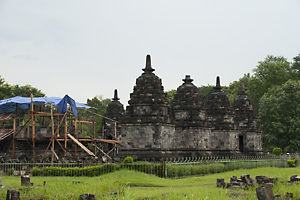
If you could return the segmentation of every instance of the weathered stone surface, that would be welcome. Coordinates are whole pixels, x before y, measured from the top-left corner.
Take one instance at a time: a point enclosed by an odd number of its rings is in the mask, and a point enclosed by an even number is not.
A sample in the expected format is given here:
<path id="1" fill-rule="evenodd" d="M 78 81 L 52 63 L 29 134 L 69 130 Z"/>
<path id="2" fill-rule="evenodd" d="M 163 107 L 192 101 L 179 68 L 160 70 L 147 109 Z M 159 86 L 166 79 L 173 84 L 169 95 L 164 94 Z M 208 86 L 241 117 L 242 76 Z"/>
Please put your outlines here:
<path id="1" fill-rule="evenodd" d="M 294 175 L 290 177 L 290 182 L 300 182 L 300 176 Z"/>
<path id="2" fill-rule="evenodd" d="M 221 187 L 224 188 L 226 184 L 225 185 L 224 178 L 218 178 L 217 181 L 216 185 L 217 183 L 217 187 Z"/>
<path id="3" fill-rule="evenodd" d="M 15 190 L 7 190 L 7 193 L 6 200 L 20 200 L 20 192 L 19 192 Z"/>
<path id="4" fill-rule="evenodd" d="M 192 83 L 194 79 L 191 79 L 190 75 L 186 75 L 185 79 L 183 79 L 184 83 L 180 86 L 177 89 L 177 94 L 175 94 L 174 99 L 171 104 L 171 108 L 173 115 L 173 117 L 177 126 L 192 127 L 204 127 L 204 126 L 208 127 L 208 125 L 206 113 L 203 101 L 202 100 L 199 93 L 199 89 Z"/>
<path id="5" fill-rule="evenodd" d="M 252 182 L 250 178 L 250 175 L 248 174 L 244 174 L 246 175 L 241 175 L 241 178 L 242 182 L 248 185 L 252 184 Z"/>
<path id="6" fill-rule="evenodd" d="M 146 66 L 143 70 L 144 72 L 141 76 L 137 78 L 133 93 L 130 94 L 130 99 L 128 103 L 124 120 L 127 123 L 170 123 L 170 118 L 168 104 L 162 83 L 161 79 L 152 72 L 156 70 L 154 70 L 151 65 L 151 60 L 150 55 L 147 55 L 146 60 Z"/>
<path id="7" fill-rule="evenodd" d="M 233 108 L 235 113 L 234 118 L 235 128 L 239 130 L 243 130 L 247 132 L 255 131 L 259 130 L 256 114 L 253 107 L 252 102 L 248 97 L 245 92 L 245 89 L 243 84 L 242 86 L 241 93 L 239 97 L 234 101 Z"/>
<path id="8" fill-rule="evenodd" d="M 273 179 L 266 176 L 256 176 L 256 178 L 255 178 L 257 183 L 259 184 L 268 183 L 273 183 Z"/>
<path id="9" fill-rule="evenodd" d="M 230 183 L 237 182 L 237 177 L 236 176 L 232 176 L 230 179 Z"/>
<path id="10" fill-rule="evenodd" d="M 272 189 L 273 185 L 271 183 L 268 183 L 264 184 L 256 188 L 256 192 L 258 200 L 274 200 L 273 190 Z"/>
<path id="11" fill-rule="evenodd" d="M 33 184 L 30 182 L 30 176 L 28 175 L 24 175 L 26 176 L 21 176 L 21 186 L 29 186 Z"/>
<path id="12" fill-rule="evenodd" d="M 108 105 L 105 115 L 104 114 L 105 118 L 103 118 L 101 123 L 102 129 L 100 129 L 100 134 L 98 135 L 102 135 L 105 139 L 117 139 L 116 136 L 120 134 L 118 133 L 121 133 L 121 124 L 120 122 L 123 118 L 125 112 L 123 106 L 123 104 L 121 104 L 118 97 L 118 93 L 116 89 L 115 88 L 114 94 L 114 98 L 113 98 L 111 103 L 109 104 Z"/>

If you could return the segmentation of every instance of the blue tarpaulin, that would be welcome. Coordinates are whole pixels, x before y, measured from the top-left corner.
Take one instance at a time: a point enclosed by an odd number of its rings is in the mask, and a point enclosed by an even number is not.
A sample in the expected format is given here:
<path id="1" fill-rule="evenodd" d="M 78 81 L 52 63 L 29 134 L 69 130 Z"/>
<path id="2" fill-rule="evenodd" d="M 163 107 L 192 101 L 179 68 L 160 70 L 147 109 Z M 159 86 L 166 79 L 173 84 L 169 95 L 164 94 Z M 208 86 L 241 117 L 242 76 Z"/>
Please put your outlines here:
<path id="1" fill-rule="evenodd" d="M 78 115 L 77 114 L 77 109 L 78 107 L 88 109 L 92 107 L 88 106 L 75 102 L 72 98 L 67 95 L 66 94 L 64 98 L 56 97 L 34 97 L 33 100 L 33 105 L 39 105 L 49 103 L 53 104 L 55 106 L 60 107 L 61 111 L 63 111 L 59 113 L 64 113 L 66 112 L 62 112 L 67 110 L 67 103 L 70 103 L 74 116 Z M 28 109 L 31 103 L 31 98 L 29 97 L 22 97 L 16 96 L 18 97 L 7 98 L 9 99 L 0 100 L 0 113 L 8 113 L 13 112 L 16 108 L 21 109 Z M 66 102 L 66 103 L 63 102 L 67 101 Z M 68 102 L 73 102 L 71 103 Z M 76 110 L 75 112 L 73 111 Z"/>
<path id="2" fill-rule="evenodd" d="M 67 95 L 65 95 L 65 97 L 57 104 L 58 112 L 62 114 L 66 112 L 67 112 L 67 105 L 68 103 L 71 107 L 73 113 L 76 118 L 77 114 L 77 110 L 75 101 Z"/>

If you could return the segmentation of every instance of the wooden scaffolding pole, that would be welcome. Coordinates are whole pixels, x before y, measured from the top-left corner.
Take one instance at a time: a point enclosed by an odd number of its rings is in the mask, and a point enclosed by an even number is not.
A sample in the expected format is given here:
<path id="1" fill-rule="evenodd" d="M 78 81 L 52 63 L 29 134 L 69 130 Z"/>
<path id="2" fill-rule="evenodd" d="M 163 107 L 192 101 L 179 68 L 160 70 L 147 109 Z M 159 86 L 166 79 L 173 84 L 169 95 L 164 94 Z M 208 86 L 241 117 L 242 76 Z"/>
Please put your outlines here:
<path id="1" fill-rule="evenodd" d="M 73 140 L 74 142 L 78 144 L 78 146 L 79 146 L 90 155 L 94 156 L 97 160 L 99 158 L 87 148 L 81 143 L 70 134 L 68 134 L 69 138 Z"/>
<path id="2" fill-rule="evenodd" d="M 76 115 L 75 122 L 75 138 L 78 139 L 77 132 L 77 127 L 78 129 L 77 124 L 77 117 Z M 77 146 L 76 142 L 74 148 L 75 154 L 77 157 Z"/>
<path id="3" fill-rule="evenodd" d="M 33 150 L 33 163 L 35 163 L 35 121 L 34 116 L 34 112 L 33 108 L 34 110 L 33 101 L 33 95 L 31 92 L 31 110 L 32 126 L 32 140 L 33 146 L 32 144 Z"/>
<path id="4" fill-rule="evenodd" d="M 30 123 L 28 123 L 27 126 L 27 138 L 31 137 L 30 136 Z M 28 104 L 28 119 L 30 119 L 30 107 Z"/>
<path id="5" fill-rule="evenodd" d="M 16 118 L 15 116 L 13 123 L 13 148 L 12 157 L 14 160 L 15 152 L 15 143 L 16 129 Z"/>
<path id="6" fill-rule="evenodd" d="M 51 150 L 52 148 L 51 162 L 53 166 L 54 154 L 54 126 L 53 111 L 53 106 L 51 103 L 51 121 L 52 135 L 52 139 L 51 137 L 52 143 L 52 147 Z"/>
<path id="7" fill-rule="evenodd" d="M 96 154 L 96 144 L 95 137 L 96 139 L 95 134 L 95 123 L 93 120 L 93 140 L 94 150 L 94 154 Z"/>
<path id="8" fill-rule="evenodd" d="M 67 114 L 65 117 L 64 132 L 64 147 L 65 149 L 64 156 L 66 156 L 67 148 Z"/>

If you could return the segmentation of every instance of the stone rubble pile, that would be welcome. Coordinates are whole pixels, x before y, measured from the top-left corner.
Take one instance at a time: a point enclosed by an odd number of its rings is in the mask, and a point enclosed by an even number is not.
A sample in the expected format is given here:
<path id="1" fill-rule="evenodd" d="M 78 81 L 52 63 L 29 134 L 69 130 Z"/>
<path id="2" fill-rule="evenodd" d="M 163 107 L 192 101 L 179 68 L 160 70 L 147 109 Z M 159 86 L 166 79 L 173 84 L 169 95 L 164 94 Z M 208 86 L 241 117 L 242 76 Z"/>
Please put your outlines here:
<path id="1" fill-rule="evenodd" d="M 240 176 L 240 178 L 235 177 L 237 176 L 232 176 L 230 179 L 230 183 L 225 183 L 224 178 L 218 178 L 217 181 L 217 187 L 223 188 L 242 189 L 246 189 L 250 186 L 254 186 L 254 184 L 258 184 L 260 186 L 256 188 L 256 193 L 258 200 L 265 200 L 284 199 L 292 199 L 294 198 L 294 194 L 289 192 L 288 191 L 284 197 L 280 195 L 275 195 L 274 197 L 273 190 L 273 184 L 274 184 L 278 181 L 278 177 L 274 178 L 270 178 L 266 176 L 256 176 L 254 180 L 254 178 L 250 178 L 250 174 L 245 174 Z M 290 181 L 287 181 L 287 183 L 292 184 L 296 184 L 300 183 L 300 176 L 296 175 L 294 175 L 290 177 Z"/>

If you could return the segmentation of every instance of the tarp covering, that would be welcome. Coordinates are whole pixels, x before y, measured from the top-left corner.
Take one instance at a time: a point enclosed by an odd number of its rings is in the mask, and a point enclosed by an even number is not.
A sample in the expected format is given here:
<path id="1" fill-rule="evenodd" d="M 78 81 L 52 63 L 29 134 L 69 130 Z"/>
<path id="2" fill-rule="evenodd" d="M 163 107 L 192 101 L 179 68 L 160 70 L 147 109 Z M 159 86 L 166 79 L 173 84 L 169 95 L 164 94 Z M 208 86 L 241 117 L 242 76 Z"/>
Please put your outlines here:
<path id="1" fill-rule="evenodd" d="M 7 98 L 9 99 L 0 100 L 0 113 L 8 113 L 13 112 L 16 108 L 21 109 L 28 109 L 31 103 L 31 98 L 29 97 L 22 97 L 16 96 L 18 97 Z M 39 105 L 49 103 L 53 104 L 55 106 L 60 103 L 63 98 L 57 97 L 34 97 L 33 100 L 33 105 Z M 75 102 L 72 98 L 68 96 L 68 97 L 74 101 L 77 108 L 79 108 L 77 107 L 88 109 L 92 107 L 88 106 Z"/>
<path id="2" fill-rule="evenodd" d="M 62 100 L 61 98 L 61 101 L 57 104 L 58 112 L 62 114 L 65 114 L 63 113 L 67 112 L 67 105 L 68 103 L 71 107 L 73 113 L 76 118 L 77 114 L 77 110 L 75 101 L 70 97 L 67 95 L 66 94 Z"/>

